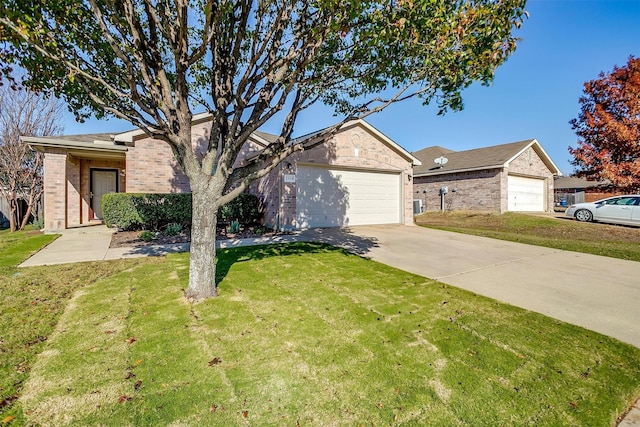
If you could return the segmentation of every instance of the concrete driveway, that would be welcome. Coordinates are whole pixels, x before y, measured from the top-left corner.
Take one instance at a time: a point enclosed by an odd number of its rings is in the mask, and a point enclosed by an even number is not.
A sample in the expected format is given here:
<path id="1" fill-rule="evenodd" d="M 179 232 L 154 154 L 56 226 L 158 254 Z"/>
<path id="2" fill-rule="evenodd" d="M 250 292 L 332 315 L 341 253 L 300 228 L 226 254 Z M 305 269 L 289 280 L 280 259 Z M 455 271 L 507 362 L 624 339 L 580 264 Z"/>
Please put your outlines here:
<path id="1" fill-rule="evenodd" d="M 380 262 L 514 305 L 593 330 L 640 347 L 640 263 L 599 256 L 552 249 L 418 227 L 391 226 L 360 226 L 345 230 L 331 229 L 315 230 L 313 238 L 335 244 Z"/>

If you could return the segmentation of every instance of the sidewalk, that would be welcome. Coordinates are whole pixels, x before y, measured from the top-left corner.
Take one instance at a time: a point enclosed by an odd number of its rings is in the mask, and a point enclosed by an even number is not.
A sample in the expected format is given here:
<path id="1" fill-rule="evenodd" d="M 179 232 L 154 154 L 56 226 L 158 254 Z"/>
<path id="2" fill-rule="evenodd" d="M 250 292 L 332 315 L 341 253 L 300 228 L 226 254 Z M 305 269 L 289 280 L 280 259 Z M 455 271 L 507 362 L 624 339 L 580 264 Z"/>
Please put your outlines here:
<path id="1" fill-rule="evenodd" d="M 161 256 L 171 253 L 176 253 L 189 251 L 189 244 L 185 243 L 166 245 L 152 245 L 137 247 L 110 248 L 111 236 L 115 231 L 103 225 L 97 225 L 64 230 L 59 238 L 22 263 L 18 267 L 28 267 L 79 262 L 97 261 L 152 256 Z M 278 243 L 286 243 L 296 241 L 310 241 L 311 237 L 296 234 L 271 237 L 263 237 L 257 238 L 220 240 L 216 243 L 217 248 L 225 248 Z"/>

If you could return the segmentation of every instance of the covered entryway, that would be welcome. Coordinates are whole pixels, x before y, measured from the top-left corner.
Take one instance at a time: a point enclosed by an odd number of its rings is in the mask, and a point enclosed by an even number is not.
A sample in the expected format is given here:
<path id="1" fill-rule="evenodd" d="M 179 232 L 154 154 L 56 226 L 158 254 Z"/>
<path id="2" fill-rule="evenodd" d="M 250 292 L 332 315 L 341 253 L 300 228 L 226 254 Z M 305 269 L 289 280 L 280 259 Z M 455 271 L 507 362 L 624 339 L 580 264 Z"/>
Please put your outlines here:
<path id="1" fill-rule="evenodd" d="M 91 207 L 94 219 L 103 219 L 102 210 L 102 195 L 118 191 L 118 170 L 104 169 L 91 169 L 90 181 L 91 191 Z"/>
<path id="2" fill-rule="evenodd" d="M 545 180 L 518 176 L 508 175 L 508 211 L 523 212 L 538 212 L 545 211 Z"/>
<path id="3" fill-rule="evenodd" d="M 296 214 L 297 228 L 349 226 L 372 224 L 396 224 L 401 222 L 401 208 L 402 204 L 400 174 L 346 169 L 328 168 L 319 166 L 299 165 L 296 177 Z"/>

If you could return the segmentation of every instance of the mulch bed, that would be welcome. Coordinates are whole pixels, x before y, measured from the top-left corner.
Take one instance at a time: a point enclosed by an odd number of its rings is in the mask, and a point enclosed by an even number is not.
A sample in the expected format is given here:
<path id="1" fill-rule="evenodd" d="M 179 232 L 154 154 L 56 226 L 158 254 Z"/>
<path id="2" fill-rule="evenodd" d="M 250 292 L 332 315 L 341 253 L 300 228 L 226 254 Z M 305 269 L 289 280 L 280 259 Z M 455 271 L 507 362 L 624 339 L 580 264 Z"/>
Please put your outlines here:
<path id="1" fill-rule="evenodd" d="M 111 248 L 128 247 L 137 247 L 142 246 L 186 243 L 190 243 L 190 232 L 188 231 L 174 236 L 170 236 L 159 232 L 154 239 L 150 241 L 146 241 L 139 239 L 140 231 L 118 231 L 112 235 L 110 246 Z M 265 237 L 269 237 L 284 233 L 277 233 L 271 230 L 267 230 L 261 234 L 255 233 L 253 227 L 249 228 L 238 233 L 218 233 L 216 240 L 239 239 Z"/>

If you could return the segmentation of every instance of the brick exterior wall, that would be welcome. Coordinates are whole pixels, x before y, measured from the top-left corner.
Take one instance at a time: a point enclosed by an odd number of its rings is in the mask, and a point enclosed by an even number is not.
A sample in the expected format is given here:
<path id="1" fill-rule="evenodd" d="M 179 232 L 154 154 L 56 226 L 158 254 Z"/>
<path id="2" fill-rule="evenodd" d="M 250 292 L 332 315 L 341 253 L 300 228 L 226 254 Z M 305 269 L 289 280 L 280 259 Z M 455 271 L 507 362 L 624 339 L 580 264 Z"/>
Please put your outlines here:
<path id="1" fill-rule="evenodd" d="M 67 157 L 65 149 L 52 148 L 46 151 L 44 155 L 44 174 L 43 178 L 44 182 L 44 228 L 48 231 L 58 231 L 67 228 L 66 215 L 66 167 Z"/>
<path id="2" fill-rule="evenodd" d="M 127 192 L 136 193 L 157 193 L 190 192 L 190 186 L 189 181 L 184 172 L 175 159 L 172 150 L 166 142 L 149 138 L 140 138 L 128 146 L 126 157 L 126 182 Z M 199 158 L 203 158 L 208 144 L 210 132 L 210 123 L 206 121 L 196 124 L 192 128 L 192 143 Z M 249 152 L 255 151 L 255 144 L 250 143 L 248 149 L 243 148 L 239 158 L 243 157 Z"/>
<path id="3" fill-rule="evenodd" d="M 445 210 L 454 210 L 501 211 L 501 201 L 503 197 L 502 185 L 503 173 L 498 169 L 482 170 L 414 178 L 412 199 L 421 199 L 424 211 L 441 210 L 441 201 L 440 188 L 448 186 L 448 193 L 444 195 Z"/>
<path id="4" fill-rule="evenodd" d="M 175 159 L 172 151 L 168 144 L 163 141 L 147 138 L 136 140 L 134 146 L 129 146 L 126 155 L 126 187 L 128 192 L 135 193 L 156 193 L 189 192 L 190 186 L 187 178 Z"/>
<path id="5" fill-rule="evenodd" d="M 508 175 L 516 175 L 526 177 L 545 179 L 546 185 L 546 204 L 545 208 L 548 212 L 553 210 L 553 187 L 554 179 L 552 173 L 532 147 L 530 147 L 512 161 L 506 169 L 492 169 L 427 176 L 414 178 L 413 193 L 413 198 L 422 200 L 424 211 L 441 210 L 441 203 L 440 188 L 448 186 L 448 192 L 445 196 L 445 210 L 489 211 L 502 213 L 508 211 Z"/>
<path id="6" fill-rule="evenodd" d="M 332 138 L 329 142 L 309 150 L 293 154 L 278 167 L 254 186 L 259 195 L 263 198 L 266 208 L 265 224 L 274 228 L 279 224 L 281 229 L 297 229 L 296 218 L 296 183 L 286 183 L 281 179 L 285 175 L 296 175 L 298 164 L 312 164 L 343 167 L 366 171 L 373 171 L 380 170 L 398 172 L 403 187 L 401 193 L 403 197 L 404 207 L 401 211 L 401 221 L 407 225 L 413 225 L 412 200 L 413 187 L 407 176 L 412 175 L 412 166 L 410 162 L 365 128 L 359 125 L 355 125 L 342 130 Z"/>

